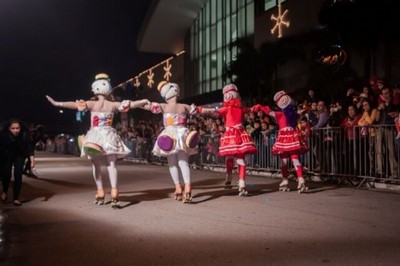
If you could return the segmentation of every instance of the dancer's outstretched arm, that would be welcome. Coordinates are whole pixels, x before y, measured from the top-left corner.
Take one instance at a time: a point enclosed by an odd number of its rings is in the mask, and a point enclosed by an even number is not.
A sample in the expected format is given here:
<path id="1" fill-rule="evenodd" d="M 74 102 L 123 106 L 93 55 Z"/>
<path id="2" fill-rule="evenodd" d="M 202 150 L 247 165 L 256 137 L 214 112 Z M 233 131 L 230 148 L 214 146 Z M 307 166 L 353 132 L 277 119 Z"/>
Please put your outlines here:
<path id="1" fill-rule="evenodd" d="M 74 102 L 70 101 L 62 102 L 56 101 L 52 98 L 50 96 L 46 95 L 47 100 L 53 105 L 57 107 L 65 108 L 70 109 L 77 109 L 79 108 L 78 103 L 85 102 L 83 101 L 76 101 Z"/>

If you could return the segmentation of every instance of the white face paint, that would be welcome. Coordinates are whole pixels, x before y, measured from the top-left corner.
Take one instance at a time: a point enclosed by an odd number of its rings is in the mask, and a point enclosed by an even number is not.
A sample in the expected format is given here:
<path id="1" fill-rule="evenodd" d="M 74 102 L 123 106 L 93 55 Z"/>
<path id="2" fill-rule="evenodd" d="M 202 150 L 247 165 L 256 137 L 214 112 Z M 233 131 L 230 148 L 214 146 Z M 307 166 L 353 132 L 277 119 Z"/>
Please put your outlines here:
<path id="1" fill-rule="evenodd" d="M 92 91 L 95 95 L 99 95 L 100 94 L 105 95 L 109 94 L 112 90 L 111 84 L 110 84 L 109 80 L 105 79 L 98 79 L 92 83 Z"/>

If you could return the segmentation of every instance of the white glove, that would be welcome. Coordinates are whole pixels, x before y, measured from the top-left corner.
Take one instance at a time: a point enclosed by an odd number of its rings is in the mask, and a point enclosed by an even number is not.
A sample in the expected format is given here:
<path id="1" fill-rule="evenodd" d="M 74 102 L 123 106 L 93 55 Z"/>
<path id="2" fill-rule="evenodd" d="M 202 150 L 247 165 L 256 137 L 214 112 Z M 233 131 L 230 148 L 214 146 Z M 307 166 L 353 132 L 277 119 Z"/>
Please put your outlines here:
<path id="1" fill-rule="evenodd" d="M 118 108 L 118 111 L 121 112 L 125 112 L 129 111 L 130 107 L 130 100 L 123 100 Z"/>
<path id="2" fill-rule="evenodd" d="M 192 114 L 196 114 L 198 112 L 197 107 L 193 104 L 191 104 L 190 107 L 189 113 Z"/>

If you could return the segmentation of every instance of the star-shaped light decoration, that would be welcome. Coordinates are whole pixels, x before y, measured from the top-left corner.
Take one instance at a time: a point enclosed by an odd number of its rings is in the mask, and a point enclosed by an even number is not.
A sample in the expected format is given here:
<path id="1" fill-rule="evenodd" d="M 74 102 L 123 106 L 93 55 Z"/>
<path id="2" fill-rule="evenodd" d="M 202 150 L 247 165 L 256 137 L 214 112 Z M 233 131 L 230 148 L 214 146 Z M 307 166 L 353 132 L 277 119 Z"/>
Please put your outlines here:
<path id="1" fill-rule="evenodd" d="M 169 81 L 169 80 L 172 75 L 171 70 L 172 66 L 169 62 L 169 59 L 168 61 L 167 59 L 166 64 L 163 69 L 164 69 L 165 73 L 163 77 L 164 77 L 164 80 Z"/>
<path id="2" fill-rule="evenodd" d="M 133 84 L 137 89 L 140 85 L 141 84 L 138 77 L 137 78 L 136 76 L 135 81 Z"/>
<path id="3" fill-rule="evenodd" d="M 148 74 L 147 76 L 148 80 L 147 85 L 148 87 L 152 88 L 152 87 L 154 83 L 154 79 L 153 81 L 154 76 L 154 72 L 153 74 L 152 69 L 150 69 Z"/>
<path id="4" fill-rule="evenodd" d="M 282 27 L 284 26 L 288 27 L 290 26 L 290 22 L 285 20 L 285 16 L 287 15 L 288 11 L 289 10 L 285 10 L 282 14 L 281 3 L 279 3 L 278 6 L 278 14 L 276 17 L 273 15 L 271 15 L 271 20 L 273 20 L 277 22 L 271 30 L 271 33 L 274 34 L 278 29 L 278 38 L 281 38 L 282 36 Z"/>

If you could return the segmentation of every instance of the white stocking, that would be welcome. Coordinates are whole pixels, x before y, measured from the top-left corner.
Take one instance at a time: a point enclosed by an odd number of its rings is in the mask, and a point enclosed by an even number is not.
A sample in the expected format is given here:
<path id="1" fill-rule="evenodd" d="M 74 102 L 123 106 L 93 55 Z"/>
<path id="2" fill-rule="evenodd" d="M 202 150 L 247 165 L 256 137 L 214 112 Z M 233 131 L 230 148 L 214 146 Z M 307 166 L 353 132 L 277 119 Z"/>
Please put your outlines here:
<path id="1" fill-rule="evenodd" d="M 94 180 L 96 184 L 98 190 L 101 189 L 103 189 L 102 177 L 101 170 L 101 160 L 97 159 L 99 158 L 95 158 L 93 159 L 92 160 L 92 169 Z"/>
<path id="2" fill-rule="evenodd" d="M 191 180 L 190 171 L 188 163 L 188 155 L 187 153 L 183 151 L 179 151 L 178 154 L 178 162 L 182 175 L 183 179 L 185 184 L 191 184 Z"/>
<path id="3" fill-rule="evenodd" d="M 118 182 L 117 174 L 117 170 L 115 166 L 115 161 L 111 160 L 109 161 L 107 161 L 107 168 L 110 182 L 111 188 L 117 188 Z"/>
<path id="4" fill-rule="evenodd" d="M 170 154 L 172 155 L 168 155 L 167 158 L 169 167 L 169 171 L 175 185 L 179 185 L 180 184 L 179 177 L 178 165 L 177 156 L 176 154 Z"/>

